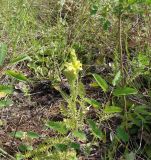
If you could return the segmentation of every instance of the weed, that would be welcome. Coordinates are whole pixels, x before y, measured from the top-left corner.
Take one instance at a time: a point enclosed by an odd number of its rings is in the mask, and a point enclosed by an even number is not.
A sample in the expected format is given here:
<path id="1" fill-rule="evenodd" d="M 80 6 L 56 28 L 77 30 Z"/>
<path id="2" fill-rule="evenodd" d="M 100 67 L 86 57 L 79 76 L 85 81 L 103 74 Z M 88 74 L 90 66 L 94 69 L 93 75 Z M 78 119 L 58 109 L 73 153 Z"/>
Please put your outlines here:
<path id="1" fill-rule="evenodd" d="M 15 83 L 23 82 L 22 89 L 27 96 L 29 92 L 25 86 L 36 81 L 51 81 L 52 86 L 59 91 L 64 100 L 60 106 L 62 121 L 47 120 L 44 127 L 55 134 L 55 137 L 43 137 L 37 133 L 32 131 L 16 131 L 11 133 L 13 139 L 19 139 L 21 142 L 16 155 L 16 159 L 58 159 L 63 160 L 83 158 L 116 159 L 150 159 L 151 144 L 148 140 L 150 137 L 150 119 L 151 81 L 150 77 L 151 73 L 151 61 L 150 30 L 151 12 L 150 8 L 151 4 L 150 0 L 74 0 L 50 0 L 36 1 L 26 0 L 1 0 L 0 13 L 0 75 L 1 79 L 6 78 L 7 80 L 0 85 L 0 108 L 5 110 L 5 107 L 13 105 L 11 98 Z M 33 139 L 37 140 L 41 138 L 42 140 L 41 144 L 36 147 L 32 145 Z M 70 93 L 68 93 L 59 85 L 66 82 Z M 0 149 L 4 157 L 8 156 L 13 159 L 12 155 Z M 30 78 L 24 74 L 24 69 L 31 72 Z M 90 86 L 89 81 L 93 81 Z M 15 102 L 16 107 L 18 102 Z"/>

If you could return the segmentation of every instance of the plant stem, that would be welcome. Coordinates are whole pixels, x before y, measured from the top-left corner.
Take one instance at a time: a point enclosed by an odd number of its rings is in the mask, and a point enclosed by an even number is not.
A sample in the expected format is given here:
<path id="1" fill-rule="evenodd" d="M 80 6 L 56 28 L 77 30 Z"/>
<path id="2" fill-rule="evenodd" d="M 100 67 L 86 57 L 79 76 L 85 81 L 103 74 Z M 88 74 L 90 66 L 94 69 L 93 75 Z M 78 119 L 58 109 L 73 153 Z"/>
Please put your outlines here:
<path id="1" fill-rule="evenodd" d="M 120 14 L 119 17 L 119 25 L 118 23 L 119 31 L 119 46 L 120 60 L 120 66 L 122 78 L 123 79 L 122 81 L 122 85 L 123 87 L 125 83 L 124 76 L 124 72 L 123 59 L 123 52 L 122 39 L 122 14 Z"/>
<path id="2" fill-rule="evenodd" d="M 119 14 L 119 25 L 118 23 L 119 27 L 119 46 L 120 60 L 120 66 L 122 78 L 122 87 L 124 87 L 125 83 L 125 76 L 124 72 L 123 59 L 123 52 L 122 37 L 122 14 Z M 126 97 L 125 96 L 123 97 L 124 103 L 124 117 L 125 127 L 127 130 L 127 108 Z"/>

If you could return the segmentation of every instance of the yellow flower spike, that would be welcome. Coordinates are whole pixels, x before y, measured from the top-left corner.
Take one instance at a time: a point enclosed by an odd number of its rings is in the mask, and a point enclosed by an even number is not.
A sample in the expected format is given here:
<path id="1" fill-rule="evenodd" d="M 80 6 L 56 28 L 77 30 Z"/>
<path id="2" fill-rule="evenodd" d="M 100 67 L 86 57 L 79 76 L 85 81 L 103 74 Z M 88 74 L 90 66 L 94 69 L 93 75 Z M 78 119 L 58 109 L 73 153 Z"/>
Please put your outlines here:
<path id="1" fill-rule="evenodd" d="M 75 60 L 77 60 L 77 55 L 76 57 L 75 49 L 71 49 L 70 52 L 71 59 L 74 61 Z"/>
<path id="2" fill-rule="evenodd" d="M 80 70 L 78 71 L 82 70 L 82 65 L 80 61 L 78 60 L 74 62 L 74 68 L 76 68 L 76 70 Z"/>
<path id="3" fill-rule="evenodd" d="M 79 71 L 83 70 L 82 69 L 82 65 L 80 61 L 78 60 L 74 49 L 72 49 L 70 53 L 71 55 L 71 62 L 70 63 L 68 62 L 65 63 L 66 70 L 65 68 L 66 75 L 69 81 L 69 79 L 70 79 L 74 80 L 79 77 L 78 76 Z"/>
<path id="4" fill-rule="evenodd" d="M 76 57 L 75 49 L 71 49 L 70 54 L 72 55 L 70 56 Z"/>

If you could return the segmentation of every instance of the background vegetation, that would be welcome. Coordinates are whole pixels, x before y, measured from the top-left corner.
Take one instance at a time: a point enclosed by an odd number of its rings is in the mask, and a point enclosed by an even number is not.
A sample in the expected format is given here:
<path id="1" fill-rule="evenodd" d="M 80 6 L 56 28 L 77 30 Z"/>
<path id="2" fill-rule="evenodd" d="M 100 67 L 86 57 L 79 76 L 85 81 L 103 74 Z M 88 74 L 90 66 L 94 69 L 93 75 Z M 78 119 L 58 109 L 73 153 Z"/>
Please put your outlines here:
<path id="1" fill-rule="evenodd" d="M 151 143 L 149 140 L 151 136 L 151 41 L 151 0 L 54 0 L 13 0 L 0 0 L 0 88 L 0 127 L 1 131 L 0 152 L 1 158 L 8 159 L 32 159 L 39 160 L 43 159 L 66 160 L 86 159 L 119 160 L 151 159 Z M 52 106 L 57 103 L 57 111 Z M 30 120 L 30 125 L 24 125 Z M 38 101 L 44 99 L 42 103 Z M 32 128 L 36 122 L 35 128 Z M 37 118 L 30 118 L 37 116 Z"/>

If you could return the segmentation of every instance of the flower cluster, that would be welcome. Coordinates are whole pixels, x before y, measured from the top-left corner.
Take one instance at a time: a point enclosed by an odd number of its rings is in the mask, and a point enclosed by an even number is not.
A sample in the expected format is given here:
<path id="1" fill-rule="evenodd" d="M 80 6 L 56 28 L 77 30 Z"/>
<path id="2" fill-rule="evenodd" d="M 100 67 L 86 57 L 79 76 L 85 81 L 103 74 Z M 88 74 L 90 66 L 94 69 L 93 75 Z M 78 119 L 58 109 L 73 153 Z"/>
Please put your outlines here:
<path id="1" fill-rule="evenodd" d="M 71 62 L 67 62 L 65 65 L 66 68 L 65 71 L 70 73 L 71 74 L 72 74 L 77 77 L 80 70 L 81 72 L 82 68 L 82 63 L 78 60 L 74 49 L 72 49 L 70 53 L 71 57 Z"/>

